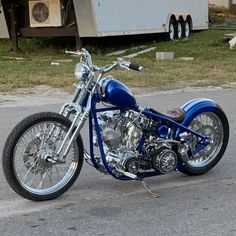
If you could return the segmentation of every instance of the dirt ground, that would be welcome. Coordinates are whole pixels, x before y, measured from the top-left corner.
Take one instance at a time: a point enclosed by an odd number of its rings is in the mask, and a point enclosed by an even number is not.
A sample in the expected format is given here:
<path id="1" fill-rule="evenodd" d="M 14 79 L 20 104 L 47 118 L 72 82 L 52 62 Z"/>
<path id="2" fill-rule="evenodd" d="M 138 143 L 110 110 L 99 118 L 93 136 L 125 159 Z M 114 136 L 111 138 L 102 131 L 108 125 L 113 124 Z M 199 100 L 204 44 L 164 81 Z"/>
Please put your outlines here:
<path id="1" fill-rule="evenodd" d="M 70 100 L 72 98 L 73 94 L 71 94 L 62 89 L 55 88 L 45 85 L 39 85 L 41 86 L 36 86 L 32 88 L 25 88 L 17 89 L 11 92 L 7 93 L 0 93 L 0 107 L 24 106 L 35 106 L 49 104 L 54 104 L 63 103 Z M 144 94 L 148 94 L 156 92 L 158 90 L 151 88 L 132 88 L 131 90 L 134 95 L 135 96 Z"/>
<path id="2" fill-rule="evenodd" d="M 41 86 L 36 86 L 32 88 L 17 89 L 12 92 L 8 93 L 0 93 L 0 107 L 5 107 L 28 106 L 37 106 L 49 104 L 55 104 L 64 103 L 68 101 L 72 98 L 72 94 L 67 92 L 62 89 L 55 88 L 45 85 L 39 85 Z M 205 90 L 206 91 L 218 90 L 224 88 L 218 87 L 214 87 L 210 86 L 205 88 L 198 87 L 200 88 L 186 86 L 181 88 L 175 87 L 168 87 L 168 89 L 163 90 L 159 90 L 151 88 L 131 88 L 132 93 L 136 97 L 143 97 L 158 94 L 166 94 L 181 93 L 195 90 L 201 91 Z M 229 87 L 236 87 L 234 86 L 226 86 Z"/>
<path id="3" fill-rule="evenodd" d="M 53 88 L 49 86 L 43 85 L 39 86 L 38 86 L 31 88 L 27 88 L 14 90 L 13 92 L 7 93 L 0 93 L 0 107 L 24 106 L 35 106 L 49 104 L 64 103 L 64 102 L 69 100 L 71 96 L 72 95 L 68 93 L 61 89 Z"/>

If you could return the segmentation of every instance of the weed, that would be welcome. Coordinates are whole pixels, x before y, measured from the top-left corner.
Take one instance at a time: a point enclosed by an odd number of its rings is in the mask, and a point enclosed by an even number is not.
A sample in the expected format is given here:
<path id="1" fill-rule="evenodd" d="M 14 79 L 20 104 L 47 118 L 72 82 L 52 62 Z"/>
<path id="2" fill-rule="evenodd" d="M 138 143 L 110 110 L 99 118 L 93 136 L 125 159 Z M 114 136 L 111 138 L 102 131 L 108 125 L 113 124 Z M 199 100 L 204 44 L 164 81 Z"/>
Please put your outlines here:
<path id="1" fill-rule="evenodd" d="M 128 86 L 133 87 L 154 87 L 158 89 L 166 88 L 176 86 L 209 86 L 207 85 L 217 86 L 235 82 L 236 80 L 236 55 L 235 50 L 230 50 L 228 43 L 222 39 L 224 33 L 228 33 L 230 31 L 212 30 L 193 33 L 189 39 L 183 39 L 170 42 L 162 41 L 140 42 L 140 44 L 144 44 L 148 47 L 156 46 L 158 50 L 141 55 L 131 60 L 134 63 L 144 65 L 145 71 L 141 73 L 130 71 L 130 72 L 118 69 L 112 72 L 113 77 L 117 78 Z M 78 59 L 64 54 L 65 48 L 58 47 L 53 47 L 51 43 L 42 45 L 37 42 L 28 39 L 19 41 L 21 53 L 16 56 L 9 53 L 10 45 L 9 40 L 0 40 L 0 91 L 7 91 L 23 87 L 30 87 L 45 84 L 55 87 L 59 87 L 68 90 L 72 90 L 74 81 L 74 66 Z M 105 54 L 110 52 L 129 47 L 126 45 L 121 45 L 114 48 L 102 45 L 100 47 L 89 44 L 84 46 L 93 53 L 94 59 L 94 63 L 99 66 L 108 64 L 113 62 L 117 58 L 105 56 Z M 175 59 L 171 61 L 156 61 L 156 51 L 174 52 L 175 54 Z M 182 61 L 177 59 L 180 57 L 194 57 L 194 61 Z M 60 66 L 52 66 L 51 62 L 55 60 L 61 60 Z M 73 63 L 62 62 L 71 59 Z M 128 52 L 135 52 L 132 48 Z"/>

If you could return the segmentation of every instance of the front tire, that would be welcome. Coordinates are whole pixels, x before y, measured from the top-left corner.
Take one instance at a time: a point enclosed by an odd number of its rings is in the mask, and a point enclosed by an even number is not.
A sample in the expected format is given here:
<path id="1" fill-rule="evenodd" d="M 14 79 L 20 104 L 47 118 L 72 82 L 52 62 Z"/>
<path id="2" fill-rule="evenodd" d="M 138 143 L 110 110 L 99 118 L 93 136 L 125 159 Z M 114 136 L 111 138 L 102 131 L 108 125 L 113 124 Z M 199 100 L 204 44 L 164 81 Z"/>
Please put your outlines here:
<path id="1" fill-rule="evenodd" d="M 215 111 L 211 112 L 207 112 L 201 113 L 197 115 L 193 119 L 188 127 L 190 128 L 198 133 L 209 137 L 213 141 L 201 151 L 193 155 L 193 159 L 186 162 L 184 166 L 179 170 L 183 173 L 189 175 L 199 175 L 203 174 L 207 172 L 211 169 L 219 162 L 223 155 L 226 149 L 228 143 L 229 137 L 229 125 L 228 120 L 225 114 L 221 108 L 217 107 Z M 189 145 L 192 153 L 197 149 L 197 141 L 194 137 L 189 141 Z"/>
<path id="2" fill-rule="evenodd" d="M 64 162 L 54 164 L 47 159 L 54 156 L 71 125 L 71 121 L 68 119 L 56 113 L 44 112 L 32 115 L 21 121 L 11 132 L 4 146 L 2 164 L 5 177 L 7 181 L 14 191 L 26 199 L 37 201 L 48 200 L 56 198 L 68 190 L 79 176 L 83 162 L 83 144 L 80 134 L 77 139 L 77 140 L 73 142 L 72 146 Z"/>

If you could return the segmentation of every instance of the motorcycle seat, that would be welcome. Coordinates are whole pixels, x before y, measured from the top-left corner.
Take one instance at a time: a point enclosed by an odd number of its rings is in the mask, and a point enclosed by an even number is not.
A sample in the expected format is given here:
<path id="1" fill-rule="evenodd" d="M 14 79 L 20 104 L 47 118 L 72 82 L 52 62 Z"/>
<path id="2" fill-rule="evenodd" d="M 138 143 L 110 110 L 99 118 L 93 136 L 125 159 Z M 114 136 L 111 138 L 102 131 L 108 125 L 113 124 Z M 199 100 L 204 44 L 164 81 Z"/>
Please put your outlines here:
<path id="1" fill-rule="evenodd" d="M 150 111 L 157 114 L 166 116 L 171 119 L 175 121 L 176 122 L 180 122 L 184 119 L 185 115 L 185 111 L 179 108 L 176 108 L 166 111 L 164 114 L 159 112 L 152 108 L 150 108 L 149 111 Z"/>

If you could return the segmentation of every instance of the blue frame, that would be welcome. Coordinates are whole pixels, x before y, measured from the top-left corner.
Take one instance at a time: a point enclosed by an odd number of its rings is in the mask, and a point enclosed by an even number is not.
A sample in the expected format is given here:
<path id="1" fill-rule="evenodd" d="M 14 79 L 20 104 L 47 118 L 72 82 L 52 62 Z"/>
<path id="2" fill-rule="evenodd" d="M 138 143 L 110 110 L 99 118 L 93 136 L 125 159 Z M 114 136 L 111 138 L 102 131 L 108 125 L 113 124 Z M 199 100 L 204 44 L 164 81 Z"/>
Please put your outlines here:
<path id="1" fill-rule="evenodd" d="M 143 114 L 149 117 L 151 117 L 165 123 L 168 122 L 169 126 L 175 129 L 175 137 L 176 139 L 181 132 L 188 132 L 198 137 L 200 140 L 199 144 L 201 145 L 193 154 L 197 153 L 206 147 L 209 143 L 208 138 L 195 132 L 195 131 L 189 129 L 185 126 L 188 126 L 193 118 L 198 114 L 202 112 L 209 111 L 214 111 L 217 105 L 213 100 L 205 99 L 197 99 L 189 102 L 185 104 L 182 108 L 186 113 L 185 117 L 181 124 L 174 121 L 168 117 L 164 115 L 154 113 L 148 110 L 147 108 L 142 111 Z M 101 101 L 99 95 L 93 95 L 91 102 L 91 111 L 89 117 L 89 128 L 90 150 L 91 162 L 96 169 L 100 168 L 99 167 L 96 161 L 94 156 L 93 135 L 93 120 L 94 122 L 95 128 L 100 152 L 103 164 L 107 172 L 108 173 L 115 178 L 121 180 L 133 180 L 132 178 L 124 176 L 118 177 L 112 172 L 113 170 L 109 165 L 106 160 L 106 156 L 104 151 L 102 139 L 100 129 L 98 122 L 97 113 L 103 112 L 111 110 L 118 110 L 123 111 L 125 110 L 119 107 L 101 108 L 97 109 L 95 105 Z M 143 179 L 147 177 L 157 176 L 158 175 L 162 175 L 162 173 L 155 171 L 147 171 L 137 174 L 139 180 Z M 141 152 L 141 151 L 145 142 L 144 136 L 140 141 L 139 146 L 138 144 L 137 150 Z M 182 167 L 184 163 L 180 162 L 177 165 L 176 171 L 177 170 Z M 134 111 L 140 112 L 140 108 L 137 106 Z"/>

